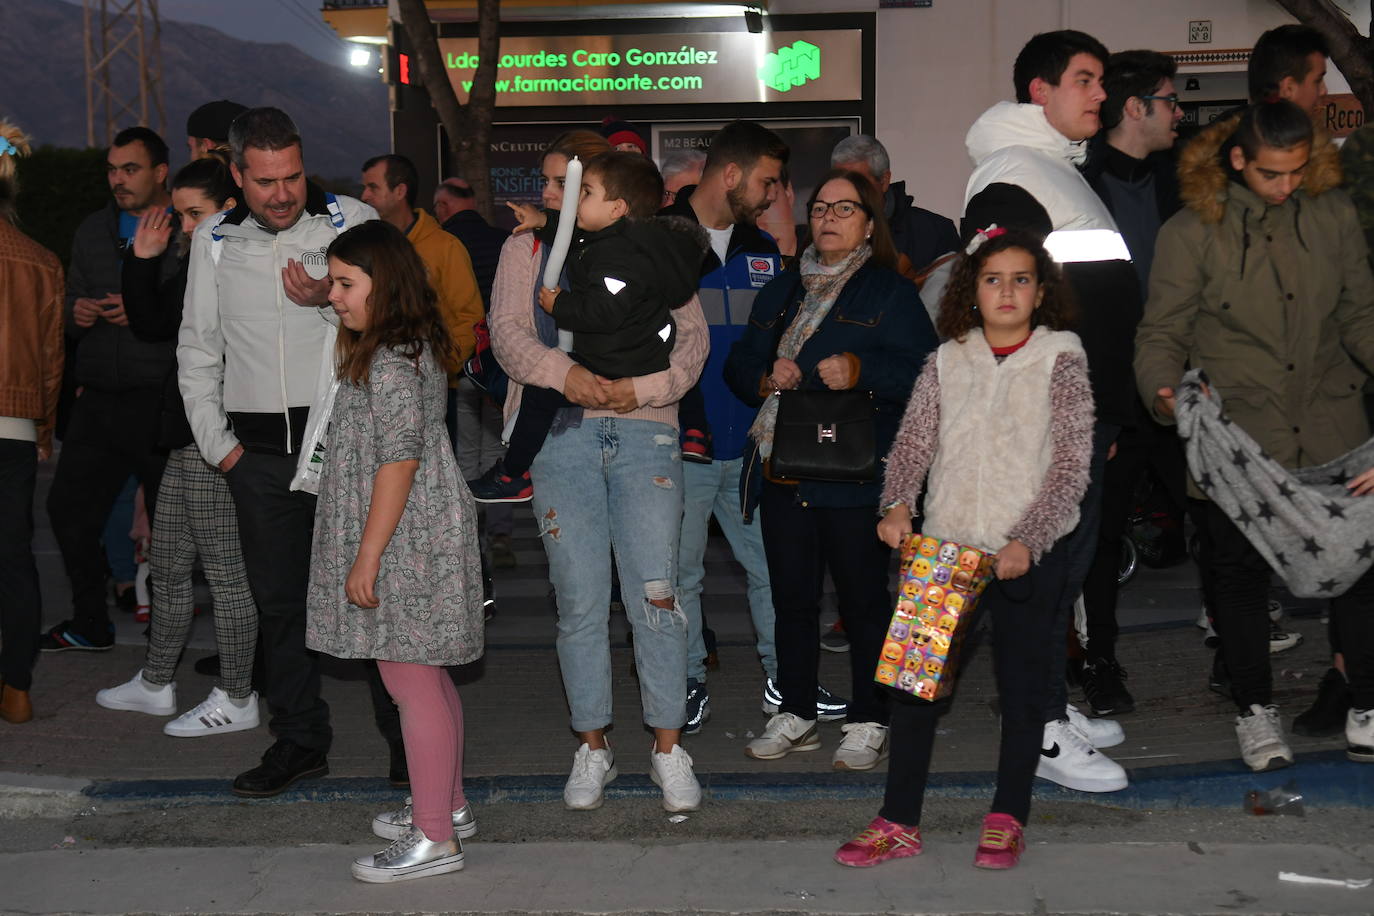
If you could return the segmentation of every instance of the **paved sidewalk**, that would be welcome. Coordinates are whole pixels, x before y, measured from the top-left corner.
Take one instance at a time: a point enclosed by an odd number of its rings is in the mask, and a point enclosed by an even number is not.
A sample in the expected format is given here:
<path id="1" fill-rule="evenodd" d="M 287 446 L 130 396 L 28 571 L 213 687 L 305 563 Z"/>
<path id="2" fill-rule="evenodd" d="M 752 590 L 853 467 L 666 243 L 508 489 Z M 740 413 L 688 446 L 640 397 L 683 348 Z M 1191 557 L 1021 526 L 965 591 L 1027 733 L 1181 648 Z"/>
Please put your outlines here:
<path id="1" fill-rule="evenodd" d="M 85 852 L 73 874 L 70 851 L 0 855 L 1 909 L 11 912 L 112 913 L 125 901 L 136 901 L 140 913 L 348 913 L 365 912 L 598 913 L 734 913 L 789 914 L 879 912 L 977 914 L 1222 913 L 1368 915 L 1372 892 L 1280 882 L 1279 871 L 1298 870 L 1313 876 L 1369 876 L 1374 846 L 1335 848 L 1285 844 L 1141 843 L 1128 851 L 1102 844 L 1032 843 L 1019 868 L 997 874 L 970 868 L 968 843 L 930 843 L 922 856 L 869 869 L 845 869 L 828 862 L 835 844 L 822 841 L 669 844 L 593 843 L 466 844 L 467 866 L 462 872 L 393 886 L 365 885 L 351 879 L 342 864 L 359 854 L 356 847 L 321 845 L 294 848 L 120 849 Z M 175 881 L 148 882 L 150 872 L 179 876 Z"/>
<path id="2" fill-rule="evenodd" d="M 94 783 L 141 783 L 147 791 L 177 794 L 177 788 L 146 781 L 226 780 L 254 764 L 270 741 L 266 728 L 196 740 L 163 736 L 163 719 L 97 707 L 95 691 L 129 679 L 142 662 L 143 627 L 123 616 L 115 649 L 102 653 L 67 652 L 41 656 L 33 691 L 36 720 L 22 727 L 0 723 L 0 770 L 6 783 L 37 784 L 45 777 L 66 777 Z M 459 672 L 466 719 L 466 772 L 471 779 L 562 779 L 576 746 L 570 732 L 553 643 L 554 614 L 544 559 L 531 516 L 520 509 L 515 540 L 519 567 L 498 572 L 499 613 L 488 626 L 488 652 L 483 660 Z M 1122 718 L 1128 741 L 1108 753 L 1141 778 L 1160 767 L 1187 765 L 1238 767 L 1230 704 L 1205 687 L 1211 657 L 1195 627 L 1196 575 L 1190 565 L 1162 571 L 1144 570 L 1123 590 L 1121 656 L 1139 711 Z M 722 539 L 715 537 L 708 550 L 705 608 L 720 641 L 721 668 L 709 675 L 712 717 L 700 734 L 684 741 L 704 781 L 751 792 L 795 792 L 805 785 L 823 793 L 880 791 L 882 768 L 871 774 L 836 773 L 830 756 L 840 739 L 839 723 L 822 724 L 823 749 L 765 763 L 744 756 L 743 748 L 767 720 L 760 708 L 762 672 L 754 653 L 742 571 L 734 564 Z M 370 785 L 387 771 L 386 747 L 375 730 L 361 664 L 326 660 L 324 686 L 335 730 L 329 781 L 338 791 Z M 953 712 L 942 721 L 933 771 L 986 780 L 996 761 L 997 728 L 988 646 L 984 643 L 965 666 Z M 622 773 L 643 776 L 649 769 L 650 736 L 642 727 L 623 614 L 611 622 L 617 727 L 610 733 Z M 1273 657 L 1277 701 L 1287 719 L 1306 707 L 1326 666 L 1325 633 L 1312 608 L 1295 607 L 1291 625 L 1307 637 L 1302 647 Z M 177 676 L 179 710 L 202 700 L 214 683 L 192 671 L 191 663 L 214 646 L 209 614 L 199 618 Z M 59 620 L 68 608 L 67 588 L 49 531 L 40 526 L 39 548 L 47 621 Z M 822 652 L 821 680 L 838 693 L 849 692 L 849 655 Z M 1292 739 L 1299 754 L 1338 751 L 1344 740 Z M 1348 763 L 1349 779 L 1364 780 L 1366 768 Z M 195 796 L 213 781 L 185 790 Z"/>

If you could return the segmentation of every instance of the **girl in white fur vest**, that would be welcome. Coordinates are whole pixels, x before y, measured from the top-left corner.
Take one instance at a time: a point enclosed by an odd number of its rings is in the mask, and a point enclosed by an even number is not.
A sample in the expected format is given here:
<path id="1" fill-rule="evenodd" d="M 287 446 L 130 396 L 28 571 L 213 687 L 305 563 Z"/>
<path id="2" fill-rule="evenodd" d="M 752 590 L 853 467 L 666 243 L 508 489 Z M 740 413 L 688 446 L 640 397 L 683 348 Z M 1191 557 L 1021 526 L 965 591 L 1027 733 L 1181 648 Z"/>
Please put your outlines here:
<path id="1" fill-rule="evenodd" d="M 959 260 L 941 302 L 936 329 L 946 341 L 926 362 L 887 460 L 879 538 L 894 548 L 912 531 L 912 511 L 927 483 L 923 535 L 976 547 L 996 555 L 994 580 L 983 595 L 977 612 L 993 614 L 995 671 L 1002 713 L 997 790 L 982 827 L 974 865 L 986 868 L 1011 868 L 1022 853 L 1033 778 L 1040 753 L 1050 668 L 1053 616 L 1063 597 L 1067 557 L 1057 543 L 1077 525 L 1078 506 L 1088 483 L 1094 412 L 1086 360 L 1077 336 L 1068 330 L 1074 306 L 1058 268 L 1036 236 L 993 228 L 980 234 L 984 242 Z M 883 808 L 865 830 L 835 853 L 839 864 L 862 867 L 921 852 L 919 825 L 937 718 L 949 701 L 930 701 L 894 694 L 890 733 L 891 753 Z"/>

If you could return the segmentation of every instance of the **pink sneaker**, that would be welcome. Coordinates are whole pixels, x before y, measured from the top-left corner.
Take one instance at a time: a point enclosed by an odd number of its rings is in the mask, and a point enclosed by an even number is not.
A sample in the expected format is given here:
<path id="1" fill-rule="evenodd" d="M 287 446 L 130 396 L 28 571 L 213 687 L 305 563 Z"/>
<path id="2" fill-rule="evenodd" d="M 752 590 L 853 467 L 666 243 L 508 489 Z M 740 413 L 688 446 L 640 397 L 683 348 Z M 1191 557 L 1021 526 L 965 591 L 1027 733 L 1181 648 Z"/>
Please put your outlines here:
<path id="1" fill-rule="evenodd" d="M 904 858 L 920 854 L 923 849 L 918 827 L 907 827 L 878 816 L 854 839 L 840 847 L 834 858 L 841 865 L 852 867 L 870 867 L 892 859 Z"/>
<path id="2" fill-rule="evenodd" d="M 1023 827 L 1013 816 L 1000 813 L 990 813 L 984 818 L 979 843 L 975 854 L 974 865 L 981 868 L 992 869 L 1007 869 L 1016 865 L 1024 848 Z"/>

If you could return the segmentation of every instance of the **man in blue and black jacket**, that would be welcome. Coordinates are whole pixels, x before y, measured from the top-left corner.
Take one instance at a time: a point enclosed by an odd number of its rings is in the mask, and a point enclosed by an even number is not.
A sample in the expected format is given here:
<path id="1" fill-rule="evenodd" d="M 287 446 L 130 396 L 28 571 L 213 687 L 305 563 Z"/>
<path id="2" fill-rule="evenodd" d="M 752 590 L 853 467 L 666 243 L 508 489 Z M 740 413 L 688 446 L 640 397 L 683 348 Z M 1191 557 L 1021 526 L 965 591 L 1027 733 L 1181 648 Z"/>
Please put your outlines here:
<path id="1" fill-rule="evenodd" d="M 756 293 L 782 270 L 777 244 L 755 224 L 776 198 L 790 150 L 775 133 L 751 121 L 734 121 L 717 132 L 712 139 L 700 183 L 679 190 L 674 204 L 660 214 L 679 216 L 703 226 L 712 244 L 702 263 L 698 294 L 710 328 L 711 352 L 699 382 L 680 402 L 685 494 L 678 567 L 679 603 L 688 620 L 688 689 L 686 733 L 696 733 L 709 717 L 701 597 L 709 522 L 713 513 L 748 578 L 750 608 L 766 677 L 762 709 L 770 714 L 777 712 L 776 659 L 773 643 L 774 608 L 759 526 L 743 524 L 738 489 L 748 430 L 756 412 L 730 393 L 721 374 L 731 346 L 744 333 Z M 826 720 L 844 717 L 847 704 L 821 689 L 817 713 Z"/>

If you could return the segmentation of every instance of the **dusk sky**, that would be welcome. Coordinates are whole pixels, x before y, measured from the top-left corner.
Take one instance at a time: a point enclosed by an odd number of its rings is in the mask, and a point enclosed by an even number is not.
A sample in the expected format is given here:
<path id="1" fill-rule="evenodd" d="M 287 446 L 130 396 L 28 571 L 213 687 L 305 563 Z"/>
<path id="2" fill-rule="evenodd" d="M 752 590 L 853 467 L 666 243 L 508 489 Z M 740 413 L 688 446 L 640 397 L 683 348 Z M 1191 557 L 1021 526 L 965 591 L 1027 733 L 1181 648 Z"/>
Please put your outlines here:
<path id="1" fill-rule="evenodd" d="M 159 7 L 162 19 L 195 23 L 218 29 L 234 37 L 251 41 L 288 43 L 317 58 L 341 66 L 346 66 L 348 47 L 322 19 L 318 0 L 189 0 L 161 0 Z M 80 0 L 67 0 L 80 6 Z"/>

